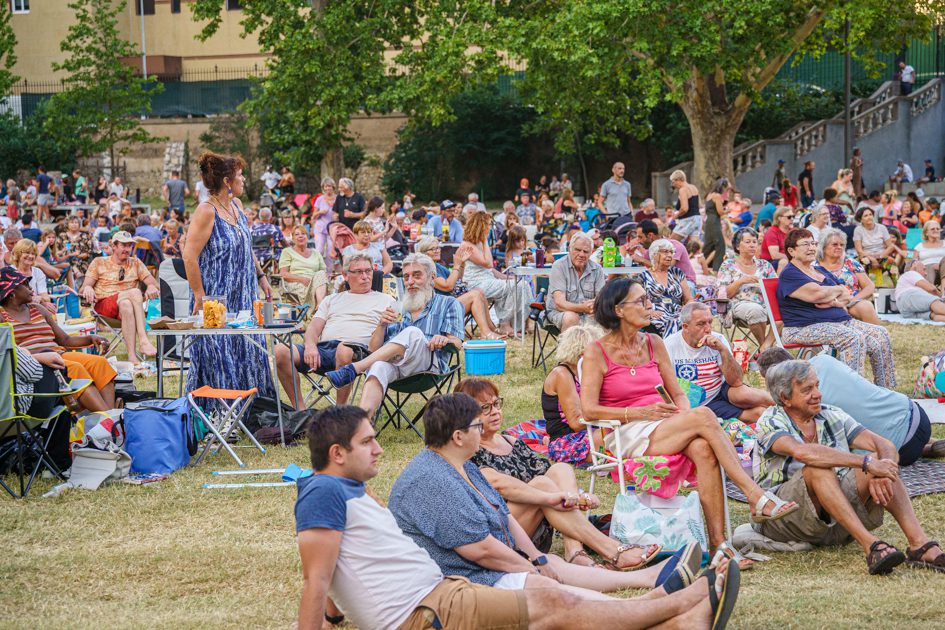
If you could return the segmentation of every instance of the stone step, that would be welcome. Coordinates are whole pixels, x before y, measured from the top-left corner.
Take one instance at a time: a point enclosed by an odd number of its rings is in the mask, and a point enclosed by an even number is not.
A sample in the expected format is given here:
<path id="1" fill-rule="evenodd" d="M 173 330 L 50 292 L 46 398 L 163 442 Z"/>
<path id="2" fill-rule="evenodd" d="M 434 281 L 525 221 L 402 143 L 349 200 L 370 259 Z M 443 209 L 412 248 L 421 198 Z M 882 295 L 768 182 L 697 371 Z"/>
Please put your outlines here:
<path id="1" fill-rule="evenodd" d="M 919 186 L 915 184 L 909 183 L 902 184 L 902 193 L 905 194 L 913 192 L 918 188 L 922 189 L 926 197 L 945 197 L 945 181 L 935 182 L 925 183 Z"/>

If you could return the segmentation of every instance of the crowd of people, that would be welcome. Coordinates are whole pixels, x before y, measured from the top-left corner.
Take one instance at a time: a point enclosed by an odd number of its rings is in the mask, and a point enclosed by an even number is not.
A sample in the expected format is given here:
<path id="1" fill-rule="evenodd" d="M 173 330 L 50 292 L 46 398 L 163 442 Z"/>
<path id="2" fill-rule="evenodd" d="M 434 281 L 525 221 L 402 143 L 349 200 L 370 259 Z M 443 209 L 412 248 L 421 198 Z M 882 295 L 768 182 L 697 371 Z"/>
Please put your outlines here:
<path id="1" fill-rule="evenodd" d="M 270 203 L 245 206 L 242 158 L 205 153 L 200 157 L 195 209 L 187 211 L 188 187 L 175 172 L 162 188 L 167 207 L 150 215 L 137 213 L 119 179 L 90 189 L 79 171 L 55 180 L 40 168 L 33 186 L 6 185 L 5 267 L 0 270 L 0 316 L 13 325 L 22 360 L 94 382 L 79 399 L 87 409 L 110 409 L 115 403 L 114 372 L 103 357 L 68 351 L 88 344 L 108 345 L 101 336 L 70 337 L 58 326 L 49 284 L 73 286 L 101 316 L 119 320 L 130 360 L 155 354 L 144 329 L 143 302 L 158 294 L 154 275 L 137 250 L 142 241 L 159 258 L 181 258 L 196 313 L 205 297 L 225 298 L 228 311 L 250 310 L 257 294 L 312 305 L 301 345 L 276 347 L 276 374 L 297 407 L 305 406 L 299 373 L 317 373 L 335 388 L 338 404 L 313 414 L 307 435 L 315 475 L 300 482 L 296 516 L 304 579 L 299 628 L 317 628 L 350 617 L 359 627 L 448 628 L 694 625 L 724 627 L 738 597 L 739 571 L 750 566 L 725 537 L 725 497 L 721 471 L 746 495 L 754 529 L 773 541 L 836 545 L 854 541 L 862 547 L 870 574 L 886 574 L 902 563 L 945 573 L 945 555 L 919 524 L 898 471 L 921 457 L 945 457 L 945 441 L 933 439 L 925 411 L 897 391 L 891 340 L 871 302 L 887 272 L 902 314 L 945 321 L 945 255 L 937 200 L 862 191 L 862 165 L 842 170 L 817 202 L 811 161 L 794 185 L 780 170 L 760 212 L 723 177 L 705 195 L 679 170 L 670 177 L 679 200 L 663 210 L 648 198 L 635 209 L 621 162 L 588 202 L 580 204 L 567 175 L 521 185 L 495 216 L 472 193 L 463 205 L 449 199 L 420 206 L 411 193 L 390 203 L 378 196 L 366 201 L 350 179 L 324 178 L 319 195 L 298 194 L 291 170 L 262 175 Z M 395 481 L 387 510 L 366 490 L 382 453 L 372 425 L 391 383 L 422 372 L 446 372 L 473 325 L 483 338 L 506 339 L 536 306 L 559 334 L 554 365 L 536 393 L 548 431 L 547 458 L 504 432 L 503 397 L 497 382 L 469 377 L 424 408 L 424 447 Z M 593 443 L 613 453 L 623 458 L 682 455 L 697 485 L 711 554 L 704 572 L 699 544 L 688 544 L 659 562 L 659 545 L 618 544 L 584 516 L 602 502 L 578 487 L 574 468 L 591 462 Z M 274 396 L 266 354 L 243 336 L 200 336 L 191 347 L 188 391 L 204 385 Z M 747 472 L 720 420 L 738 420 L 755 432 L 754 471 Z M 519 266 L 548 266 L 544 303 L 536 303 L 530 283 L 510 281 L 507 270 Z M 727 337 L 713 330 L 743 323 L 757 345 L 750 362 L 737 360 Z M 873 534 L 889 511 L 909 541 L 905 553 Z M 808 361 L 795 359 L 775 342 L 830 349 Z M 641 598 L 619 600 L 605 594 L 629 588 L 653 589 Z M 595 602 L 592 622 L 564 613 L 585 602 Z M 747 363 L 760 369 L 765 388 L 752 387 L 744 377 Z M 911 228 L 921 229 L 921 243 L 909 252 L 902 238 Z M 618 264 L 641 266 L 635 278 L 607 272 Z M 554 530 L 563 536 L 564 557 L 548 553 Z M 587 428 L 584 418 L 614 421 L 614 431 Z M 691 401 L 683 382 L 705 392 L 698 405 Z M 403 292 L 385 291 L 390 276 L 399 275 Z M 60 218 L 52 213 L 71 201 L 79 203 Z M 773 330 L 772 301 L 781 317 Z M 356 401 L 352 384 L 363 378 Z"/>

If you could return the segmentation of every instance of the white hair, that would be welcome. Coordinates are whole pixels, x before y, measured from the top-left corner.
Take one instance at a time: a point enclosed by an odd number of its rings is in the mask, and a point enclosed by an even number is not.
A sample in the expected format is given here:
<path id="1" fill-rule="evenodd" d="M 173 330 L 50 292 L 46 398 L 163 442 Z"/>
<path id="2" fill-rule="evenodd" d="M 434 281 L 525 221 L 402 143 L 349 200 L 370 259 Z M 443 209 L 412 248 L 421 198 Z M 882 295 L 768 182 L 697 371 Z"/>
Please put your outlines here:
<path id="1" fill-rule="evenodd" d="M 415 244 L 414 248 L 416 253 L 424 254 L 428 251 L 436 248 L 439 243 L 439 240 L 433 236 L 428 235 L 420 238 Z"/>
<path id="2" fill-rule="evenodd" d="M 474 192 L 470 192 L 467 198 L 469 202 L 474 203 L 478 202 L 479 201 L 479 197 L 478 193 Z"/>
<path id="3" fill-rule="evenodd" d="M 406 256 L 402 262 L 402 269 L 412 264 L 417 265 L 423 268 L 429 282 L 432 283 L 432 280 L 436 273 L 436 269 L 434 261 L 428 256 L 422 253 L 413 253 Z"/>
<path id="4" fill-rule="evenodd" d="M 777 405 L 783 405 L 784 399 L 791 399 L 795 383 L 806 380 L 813 370 L 811 364 L 803 360 L 788 360 L 770 367 L 765 374 L 765 381 L 769 392 Z"/>
<path id="5" fill-rule="evenodd" d="M 593 249 L 594 243 L 592 238 L 586 233 L 581 231 L 573 233 L 569 240 L 569 246 L 574 245 L 577 241 L 584 240 L 588 242 Z"/>
<path id="6" fill-rule="evenodd" d="M 652 260 L 658 252 L 667 249 L 675 253 L 675 248 L 669 239 L 661 238 L 653 242 L 648 249 L 649 258 Z"/>
<path id="7" fill-rule="evenodd" d="M 711 308 L 705 303 L 697 301 L 691 301 L 682 307 L 679 315 L 679 319 L 682 324 L 688 323 L 696 311 L 700 311 L 704 310 L 711 311 Z"/>
<path id="8" fill-rule="evenodd" d="M 354 190 L 354 183 L 352 179 L 345 177 L 338 179 L 339 187 L 343 186 Z"/>
<path id="9" fill-rule="evenodd" d="M 655 207 L 656 204 L 654 199 L 650 198 L 647 198 L 641 203 L 640 208 L 644 208 L 651 205 Z"/>

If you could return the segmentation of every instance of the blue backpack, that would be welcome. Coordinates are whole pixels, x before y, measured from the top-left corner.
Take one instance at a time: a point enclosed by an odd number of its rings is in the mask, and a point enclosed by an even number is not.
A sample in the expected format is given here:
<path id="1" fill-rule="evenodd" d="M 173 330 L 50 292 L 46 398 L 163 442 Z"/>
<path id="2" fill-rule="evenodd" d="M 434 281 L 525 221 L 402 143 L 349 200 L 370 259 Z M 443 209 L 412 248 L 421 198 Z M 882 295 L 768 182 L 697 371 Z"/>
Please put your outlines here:
<path id="1" fill-rule="evenodd" d="M 132 458 L 131 472 L 168 474 L 189 464 L 192 455 L 196 453 L 200 438 L 186 398 L 173 399 L 154 399 L 128 404 L 124 412 L 124 422 L 126 434 L 125 449 Z"/>

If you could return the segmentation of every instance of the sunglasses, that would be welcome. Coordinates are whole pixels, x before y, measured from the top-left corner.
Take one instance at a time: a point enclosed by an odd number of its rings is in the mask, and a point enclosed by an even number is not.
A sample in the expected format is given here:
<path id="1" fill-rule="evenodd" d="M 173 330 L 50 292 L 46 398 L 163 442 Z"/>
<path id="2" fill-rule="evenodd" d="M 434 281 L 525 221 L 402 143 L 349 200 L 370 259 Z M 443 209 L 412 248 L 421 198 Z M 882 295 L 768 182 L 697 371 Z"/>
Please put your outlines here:
<path id="1" fill-rule="evenodd" d="M 126 270 L 122 267 L 119 272 L 118 279 L 119 283 L 125 279 L 125 274 Z"/>

